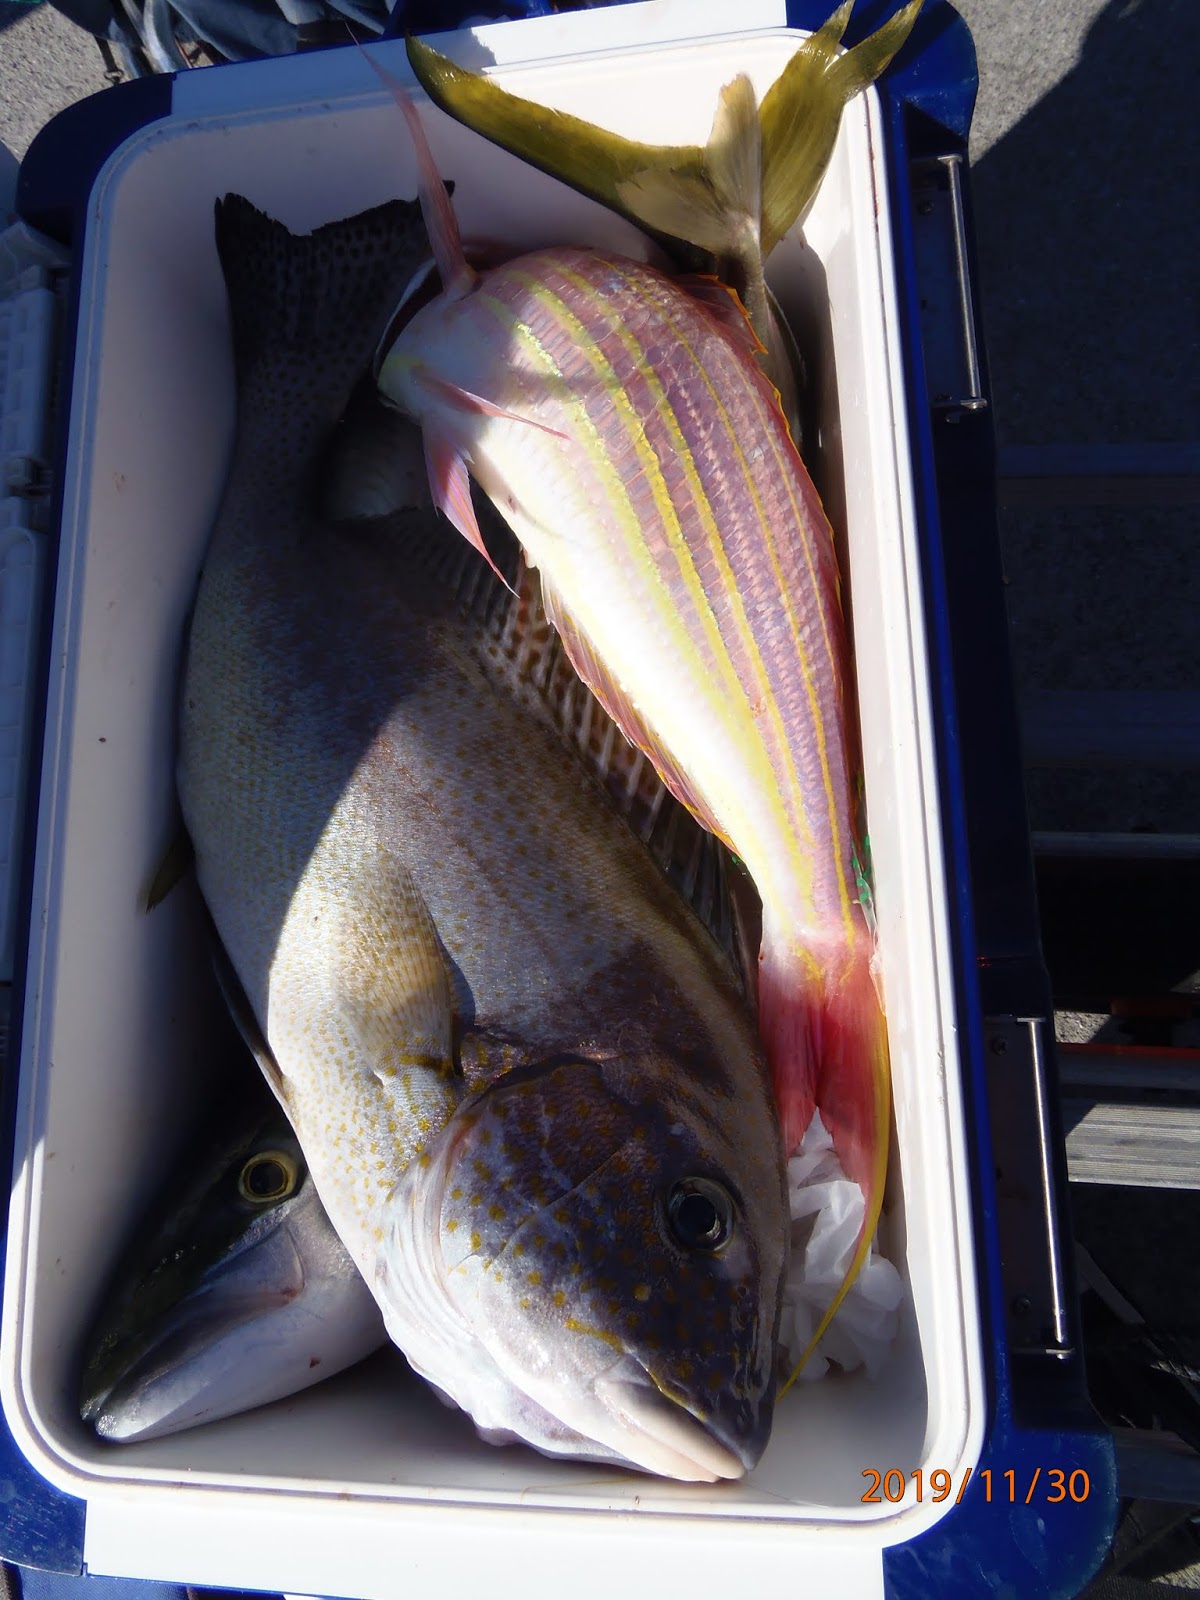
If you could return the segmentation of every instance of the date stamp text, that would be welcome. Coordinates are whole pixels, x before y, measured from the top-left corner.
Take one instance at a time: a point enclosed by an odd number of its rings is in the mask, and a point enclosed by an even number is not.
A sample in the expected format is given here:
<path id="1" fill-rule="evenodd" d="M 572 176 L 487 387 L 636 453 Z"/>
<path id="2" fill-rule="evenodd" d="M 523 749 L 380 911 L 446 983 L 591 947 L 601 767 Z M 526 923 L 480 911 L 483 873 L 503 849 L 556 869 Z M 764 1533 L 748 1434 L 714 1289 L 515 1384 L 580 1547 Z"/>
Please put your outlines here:
<path id="1" fill-rule="evenodd" d="M 899 1503 L 912 1494 L 918 1504 L 927 1501 L 937 1504 L 952 1499 L 954 1504 L 960 1504 L 973 1477 L 982 1487 L 985 1503 L 1040 1504 L 1082 1503 L 1088 1499 L 1091 1487 L 1088 1473 L 1085 1469 L 1043 1468 L 1038 1466 L 1019 1474 L 1014 1468 L 999 1472 L 989 1468 L 973 1469 L 969 1467 L 957 1476 L 946 1469 L 902 1471 L 898 1468 L 882 1470 L 873 1468 L 863 1469 L 862 1476 L 869 1482 L 860 1500 L 865 1504 Z"/>

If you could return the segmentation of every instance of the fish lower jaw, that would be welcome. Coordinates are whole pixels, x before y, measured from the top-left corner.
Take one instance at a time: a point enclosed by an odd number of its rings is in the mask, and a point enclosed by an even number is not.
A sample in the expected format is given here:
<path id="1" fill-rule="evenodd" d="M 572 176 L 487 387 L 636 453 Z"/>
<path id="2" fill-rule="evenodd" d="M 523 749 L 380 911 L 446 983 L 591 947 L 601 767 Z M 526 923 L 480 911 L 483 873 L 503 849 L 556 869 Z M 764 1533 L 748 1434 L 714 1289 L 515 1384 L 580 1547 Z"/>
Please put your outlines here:
<path id="1" fill-rule="evenodd" d="M 611 1377 L 599 1379 L 594 1390 L 605 1409 L 623 1425 L 618 1447 L 632 1464 L 652 1473 L 679 1481 L 710 1483 L 741 1478 L 747 1469 L 745 1461 L 689 1412 L 661 1395 L 650 1383 Z"/>

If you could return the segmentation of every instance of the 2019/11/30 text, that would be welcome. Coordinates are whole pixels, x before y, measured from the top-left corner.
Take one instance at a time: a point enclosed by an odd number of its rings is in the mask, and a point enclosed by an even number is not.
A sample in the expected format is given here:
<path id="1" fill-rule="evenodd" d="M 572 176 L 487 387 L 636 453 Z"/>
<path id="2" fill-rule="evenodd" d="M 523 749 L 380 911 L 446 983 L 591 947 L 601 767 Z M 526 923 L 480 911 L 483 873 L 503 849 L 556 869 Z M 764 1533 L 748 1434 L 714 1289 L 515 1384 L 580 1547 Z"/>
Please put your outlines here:
<path id="1" fill-rule="evenodd" d="M 985 1503 L 1032 1504 L 1082 1503 L 1088 1499 L 1091 1487 L 1089 1475 L 1084 1469 L 1048 1468 L 1035 1467 L 1019 1476 L 1016 1469 L 998 1471 L 991 1468 L 973 1469 L 969 1467 L 958 1477 L 946 1469 L 915 1469 L 907 1474 L 898 1468 L 882 1470 L 874 1468 L 863 1469 L 862 1476 L 870 1481 L 860 1500 L 865 1504 L 899 1503 L 907 1497 L 910 1485 L 917 1504 L 928 1500 L 936 1504 L 952 1498 L 956 1505 L 960 1503 L 973 1476 L 982 1484 Z"/>

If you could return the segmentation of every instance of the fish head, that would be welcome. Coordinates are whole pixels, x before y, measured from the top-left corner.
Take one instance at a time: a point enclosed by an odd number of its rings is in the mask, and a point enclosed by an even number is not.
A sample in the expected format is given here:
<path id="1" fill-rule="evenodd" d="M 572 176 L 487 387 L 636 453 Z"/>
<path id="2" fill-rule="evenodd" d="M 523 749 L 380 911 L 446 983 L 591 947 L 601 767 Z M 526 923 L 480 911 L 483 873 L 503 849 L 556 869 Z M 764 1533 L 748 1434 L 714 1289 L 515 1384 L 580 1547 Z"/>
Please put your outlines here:
<path id="1" fill-rule="evenodd" d="M 277 1110 L 246 1134 L 209 1149 L 201 1162 L 181 1162 L 181 1181 L 154 1211 L 160 1221 L 138 1242 L 122 1265 L 88 1347 L 80 1394 L 81 1414 L 105 1441 L 120 1443 L 147 1440 L 230 1415 L 290 1394 L 363 1358 L 385 1339 L 374 1301 L 324 1213 L 295 1136 Z"/>
<path id="2" fill-rule="evenodd" d="M 564 1059 L 512 1072 L 463 1105 L 393 1192 L 382 1298 L 389 1330 L 419 1371 L 472 1415 L 485 1438 L 522 1440 L 547 1453 L 621 1462 L 679 1480 L 706 1481 L 739 1477 L 756 1463 L 768 1439 L 774 1400 L 773 1360 L 786 1236 L 781 1150 L 777 1127 L 746 1128 L 733 1101 L 711 1103 L 678 1063 L 652 1054 L 600 1060 Z"/>

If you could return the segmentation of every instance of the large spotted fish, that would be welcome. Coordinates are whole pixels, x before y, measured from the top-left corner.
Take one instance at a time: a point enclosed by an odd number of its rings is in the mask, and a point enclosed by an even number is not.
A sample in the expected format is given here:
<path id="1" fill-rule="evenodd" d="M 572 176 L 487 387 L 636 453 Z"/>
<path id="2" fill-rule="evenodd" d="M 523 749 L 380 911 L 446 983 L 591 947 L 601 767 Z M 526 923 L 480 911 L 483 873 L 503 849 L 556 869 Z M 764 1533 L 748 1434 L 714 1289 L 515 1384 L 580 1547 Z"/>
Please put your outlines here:
<path id="1" fill-rule="evenodd" d="M 422 199 L 441 274 L 443 292 L 415 313 L 391 346 L 379 374 L 381 391 L 421 425 L 434 501 L 477 549 L 487 549 L 471 507 L 469 476 L 481 486 L 510 525 L 540 578 L 547 609 L 578 672 L 632 743 L 648 755 L 672 793 L 743 860 L 763 903 L 758 982 L 759 1021 L 789 1149 L 796 1147 L 819 1107 L 847 1174 L 861 1185 L 866 1201 L 862 1231 L 846 1277 L 813 1341 L 821 1334 L 867 1255 L 883 1199 L 890 1107 L 887 1031 L 875 979 L 873 930 L 864 907 L 849 720 L 850 666 L 832 531 L 789 431 L 776 390 L 759 365 L 760 346 L 734 293 L 714 280 L 678 280 L 611 251 L 568 247 L 543 249 L 482 273 L 469 267 L 414 104 L 396 90 L 417 150 Z M 759 129 L 744 118 L 738 126 L 755 143 L 740 168 L 757 172 Z"/>
<path id="2" fill-rule="evenodd" d="M 316 509 L 313 468 L 421 254 L 416 206 L 393 205 L 298 239 L 235 197 L 218 206 L 217 238 L 230 296 L 239 379 L 238 429 L 230 478 L 203 572 L 191 628 L 182 705 L 179 788 L 202 891 L 241 988 L 261 1060 L 294 1126 L 325 1209 L 412 1364 L 491 1432 L 550 1450 L 702 1481 L 739 1476 L 758 1459 L 769 1434 L 787 1221 L 780 1130 L 761 1053 L 733 968 L 548 720 L 497 680 L 487 627 L 469 627 L 438 557 L 450 537 L 427 505 L 381 525 L 333 525 Z M 467 1276 L 505 1297 L 512 1313 L 481 1330 L 454 1295 Z M 470 1151 L 471 1169 L 447 1191 L 445 1220 L 412 1208 L 455 1151 Z M 465 1083 L 477 1096 L 456 1112 Z M 449 1325 L 442 1296 L 460 1308 Z"/>

